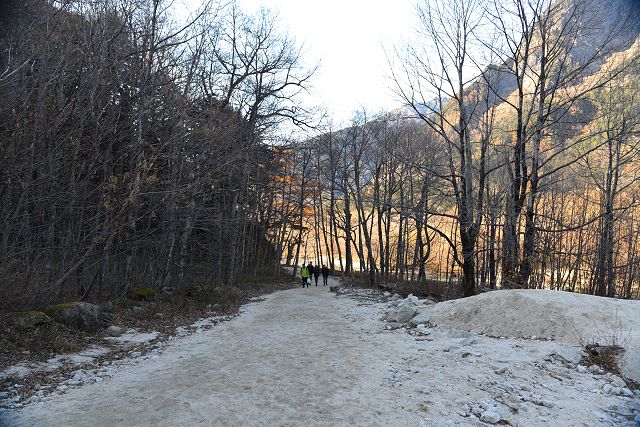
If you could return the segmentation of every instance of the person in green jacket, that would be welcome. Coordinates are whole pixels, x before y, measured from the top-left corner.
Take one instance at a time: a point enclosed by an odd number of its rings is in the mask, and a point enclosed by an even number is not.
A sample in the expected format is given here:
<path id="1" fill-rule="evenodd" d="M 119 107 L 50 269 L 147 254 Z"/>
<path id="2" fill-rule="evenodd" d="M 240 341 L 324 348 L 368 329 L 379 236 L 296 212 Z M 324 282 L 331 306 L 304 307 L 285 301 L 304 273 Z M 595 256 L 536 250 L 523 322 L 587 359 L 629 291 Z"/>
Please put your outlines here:
<path id="1" fill-rule="evenodd" d="M 303 287 L 304 289 L 305 285 L 307 288 L 309 285 L 308 280 L 310 276 L 310 274 L 308 268 L 303 264 L 301 267 L 300 274 L 302 279 Z"/>

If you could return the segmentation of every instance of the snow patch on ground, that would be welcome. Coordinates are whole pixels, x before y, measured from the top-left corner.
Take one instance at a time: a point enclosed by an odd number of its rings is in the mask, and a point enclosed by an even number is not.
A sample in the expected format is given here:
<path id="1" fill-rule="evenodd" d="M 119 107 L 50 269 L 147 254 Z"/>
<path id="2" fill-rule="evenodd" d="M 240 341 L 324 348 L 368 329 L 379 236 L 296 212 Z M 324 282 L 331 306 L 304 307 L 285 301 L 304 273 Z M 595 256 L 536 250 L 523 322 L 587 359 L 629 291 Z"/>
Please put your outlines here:
<path id="1" fill-rule="evenodd" d="M 594 342 L 609 345 L 606 341 L 616 335 L 620 337 L 626 350 L 621 361 L 622 374 L 640 383 L 640 300 L 620 300 L 566 292 L 542 290 L 501 290 L 463 299 L 448 301 L 429 306 L 427 313 L 431 316 L 431 321 L 435 324 L 462 329 L 497 337 L 549 339 L 571 345 L 578 345 Z"/>
<path id="2" fill-rule="evenodd" d="M 109 336 L 104 337 L 107 346 L 96 345 L 77 353 L 56 355 L 44 363 L 19 363 L 0 372 L 0 381 L 5 382 L 11 379 L 18 382 L 9 386 L 7 390 L 0 390 L 0 426 L 2 426 L 2 408 L 17 409 L 36 402 L 45 402 L 57 395 L 63 395 L 74 389 L 87 384 L 100 383 L 109 378 L 124 367 L 135 365 L 141 361 L 158 359 L 167 343 L 212 328 L 220 322 L 233 318 L 233 316 L 210 316 L 199 320 L 190 326 L 176 328 L 176 336 L 163 336 L 158 331 L 144 332 L 130 329 L 123 333 L 121 328 L 112 326 L 106 332 Z M 26 394 L 24 384 L 30 376 L 46 373 L 52 376 L 61 377 L 56 388 L 45 385 L 36 387 L 38 391 L 33 395 Z M 119 354 L 124 353 L 124 357 Z"/>
<path id="3" fill-rule="evenodd" d="M 37 425 L 46 426 L 91 424 L 100 425 L 344 425 L 475 426 L 495 423 L 525 426 L 635 426 L 640 416 L 640 393 L 631 391 L 623 378 L 605 373 L 600 367 L 575 364 L 582 356 L 580 348 L 567 340 L 530 339 L 532 335 L 547 338 L 533 324 L 542 320 L 525 318 L 524 325 L 491 325 L 484 316 L 499 324 L 499 316 L 482 310 L 473 298 L 436 304 L 390 297 L 368 290 L 331 294 L 325 289 L 315 287 L 275 292 L 261 302 L 245 306 L 241 315 L 208 330 L 193 326 L 184 329 L 186 337 L 155 342 L 150 350 L 88 370 L 72 371 L 53 395 L 29 397 L 30 404 L 7 417 L 10 426 Z M 416 326 L 380 321 L 387 312 L 400 305 L 411 303 L 419 313 L 432 315 Z M 572 293 L 543 298 L 558 303 L 538 305 L 537 316 L 545 316 L 557 309 L 567 294 L 563 316 L 570 317 L 574 311 Z M 462 314 L 465 304 L 472 307 L 465 322 L 452 314 Z M 544 330 L 563 337 L 559 323 Z M 517 296 L 496 292 L 494 297 L 516 300 Z M 530 336 L 519 338 L 514 331 Z"/>
<path id="4" fill-rule="evenodd" d="M 94 362 L 96 358 L 107 354 L 111 351 L 109 349 L 101 346 L 94 346 L 78 353 L 59 355 L 52 358 L 42 363 L 21 363 L 11 366 L 0 372 L 0 380 L 4 381 L 8 378 L 19 379 L 25 378 L 35 373 L 52 372 L 62 367 L 80 365 Z"/>
<path id="5" fill-rule="evenodd" d="M 125 333 L 119 336 L 111 337 L 107 337 L 104 339 L 111 341 L 124 344 L 143 344 L 148 343 L 156 339 L 160 336 L 160 333 L 155 331 L 146 333 L 142 333 L 134 330 L 130 330 Z"/>

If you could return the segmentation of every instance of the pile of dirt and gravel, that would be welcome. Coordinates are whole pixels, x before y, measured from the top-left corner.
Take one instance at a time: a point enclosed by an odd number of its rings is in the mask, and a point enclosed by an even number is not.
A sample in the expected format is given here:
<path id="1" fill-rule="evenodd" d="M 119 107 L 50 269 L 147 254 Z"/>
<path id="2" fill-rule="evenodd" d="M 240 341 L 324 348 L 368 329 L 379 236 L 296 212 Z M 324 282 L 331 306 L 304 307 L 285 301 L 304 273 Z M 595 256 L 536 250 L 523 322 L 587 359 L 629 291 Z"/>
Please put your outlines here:
<path id="1" fill-rule="evenodd" d="M 426 310 L 432 324 L 443 325 L 496 337 L 525 338 L 552 340 L 571 345 L 584 345 L 597 342 L 602 345 L 619 345 L 625 349 L 619 360 L 622 374 L 640 383 L 640 301 L 605 298 L 588 295 L 546 290 L 501 290 L 482 294 L 469 298 L 447 301 L 429 306 Z"/>

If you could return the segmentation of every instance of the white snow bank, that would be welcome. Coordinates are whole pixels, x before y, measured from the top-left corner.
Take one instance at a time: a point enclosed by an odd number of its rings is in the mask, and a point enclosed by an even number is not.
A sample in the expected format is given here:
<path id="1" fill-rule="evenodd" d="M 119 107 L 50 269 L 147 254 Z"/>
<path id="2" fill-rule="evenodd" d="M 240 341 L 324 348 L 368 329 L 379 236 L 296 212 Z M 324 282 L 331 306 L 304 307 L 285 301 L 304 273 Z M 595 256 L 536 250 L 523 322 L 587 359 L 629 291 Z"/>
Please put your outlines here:
<path id="1" fill-rule="evenodd" d="M 627 349 L 621 361 L 622 374 L 636 381 L 640 380 L 640 301 L 621 300 L 559 291 L 537 290 L 499 290 L 467 298 L 440 303 L 427 307 L 427 313 L 431 315 L 431 323 L 458 328 L 494 336 L 515 337 L 532 337 L 552 339 L 572 345 L 594 342 L 602 344 L 612 344 L 607 341 L 614 337 Z"/>
<path id="2" fill-rule="evenodd" d="M 142 333 L 135 330 L 130 330 L 126 333 L 115 337 L 106 337 L 105 339 L 110 341 L 114 341 L 118 343 L 126 344 L 144 344 L 149 342 L 159 337 L 159 332 L 154 331 L 147 333 Z"/>
<path id="3" fill-rule="evenodd" d="M 109 349 L 98 346 L 92 346 L 80 352 L 76 353 L 59 355 L 49 359 L 45 362 L 21 362 L 15 365 L 10 366 L 4 370 L 0 372 L 0 382 L 12 376 L 15 380 L 25 378 L 35 373 L 48 372 L 52 372 L 60 368 L 65 365 L 75 366 L 94 362 L 97 357 L 107 354 Z"/>

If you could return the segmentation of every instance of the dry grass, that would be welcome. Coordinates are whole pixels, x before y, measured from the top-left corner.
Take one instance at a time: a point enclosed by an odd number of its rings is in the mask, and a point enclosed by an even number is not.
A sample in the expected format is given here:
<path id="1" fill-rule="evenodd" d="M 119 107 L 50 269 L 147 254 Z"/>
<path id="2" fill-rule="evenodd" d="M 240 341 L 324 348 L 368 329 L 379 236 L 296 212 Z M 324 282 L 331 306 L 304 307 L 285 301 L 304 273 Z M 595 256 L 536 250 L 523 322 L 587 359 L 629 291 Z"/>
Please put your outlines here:
<path id="1" fill-rule="evenodd" d="M 157 331 L 164 334 L 175 334 L 175 327 L 188 325 L 201 318 L 212 315 L 230 315 L 236 313 L 241 305 L 253 297 L 270 293 L 279 290 L 294 287 L 297 281 L 290 280 L 290 276 L 264 278 L 251 283 L 245 283 L 242 288 L 234 286 L 215 286 L 204 284 L 178 290 L 172 295 L 161 295 L 142 301 L 137 301 L 129 297 L 115 301 L 110 313 L 114 324 L 125 329 L 134 328 L 140 331 Z M 25 326 L 12 320 L 14 313 L 0 314 L 0 370 L 18 363 L 43 362 L 57 354 L 76 352 L 102 341 L 103 332 L 92 334 L 82 332 L 53 321 L 35 325 Z"/>
<path id="2" fill-rule="evenodd" d="M 11 312 L 0 316 L 2 328 L 0 335 L 0 370 L 19 362 L 28 361 L 45 361 L 54 354 L 73 352 L 87 346 L 94 339 L 93 335 L 82 333 L 69 327 L 52 321 L 34 325 L 23 325 L 15 321 L 15 317 Z"/>
<path id="3" fill-rule="evenodd" d="M 579 333 L 575 327 L 576 334 L 582 347 L 585 349 L 588 356 L 588 363 L 597 365 L 601 367 L 606 371 L 620 375 L 619 360 L 629 346 L 630 340 L 630 332 L 625 330 L 617 312 L 616 312 L 613 318 L 600 325 L 594 325 L 593 330 L 593 335 L 586 337 Z"/>
<path id="4" fill-rule="evenodd" d="M 393 279 L 376 286 L 380 290 L 396 293 L 404 297 L 412 294 L 420 298 L 428 298 L 435 301 L 443 301 L 462 297 L 462 288 L 455 283 L 451 283 L 444 281 L 428 279 L 421 283 L 412 282 L 404 280 L 393 280 Z M 356 272 L 348 276 L 342 276 L 342 283 L 347 286 L 366 288 L 371 288 L 369 278 L 369 274 L 365 272 Z"/>

